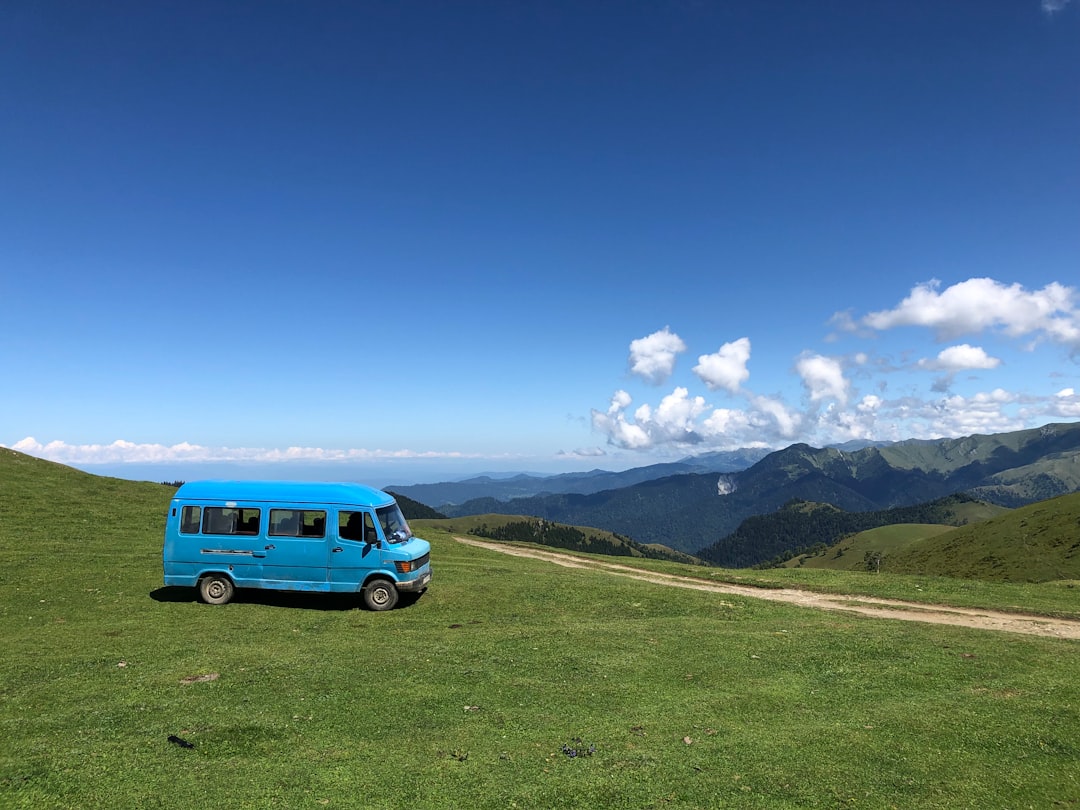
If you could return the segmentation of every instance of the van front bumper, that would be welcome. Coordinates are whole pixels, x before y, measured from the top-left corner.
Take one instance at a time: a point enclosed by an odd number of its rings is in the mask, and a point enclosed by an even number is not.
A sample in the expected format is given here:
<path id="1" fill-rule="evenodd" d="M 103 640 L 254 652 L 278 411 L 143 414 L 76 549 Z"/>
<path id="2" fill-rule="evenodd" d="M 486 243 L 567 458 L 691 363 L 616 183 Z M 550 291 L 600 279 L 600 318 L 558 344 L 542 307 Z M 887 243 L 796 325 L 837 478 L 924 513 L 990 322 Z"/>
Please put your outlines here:
<path id="1" fill-rule="evenodd" d="M 421 591 L 425 589 L 431 581 L 432 575 L 429 570 L 414 580 L 400 581 L 396 583 L 397 589 L 402 592 L 412 592 Z"/>

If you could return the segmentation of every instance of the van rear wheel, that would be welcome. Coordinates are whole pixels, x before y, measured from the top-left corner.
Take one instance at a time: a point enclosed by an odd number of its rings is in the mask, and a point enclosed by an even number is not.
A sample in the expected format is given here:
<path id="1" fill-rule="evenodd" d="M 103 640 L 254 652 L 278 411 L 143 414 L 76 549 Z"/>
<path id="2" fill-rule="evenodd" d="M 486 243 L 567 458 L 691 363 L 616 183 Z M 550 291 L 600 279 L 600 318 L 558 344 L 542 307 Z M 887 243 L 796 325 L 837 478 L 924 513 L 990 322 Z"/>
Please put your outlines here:
<path id="1" fill-rule="evenodd" d="M 382 611 L 392 609 L 398 601 L 398 592 L 393 583 L 385 579 L 376 579 L 369 582 L 363 589 L 363 599 L 368 608 L 375 611 Z"/>
<path id="2" fill-rule="evenodd" d="M 202 577 L 199 581 L 198 588 L 200 597 L 206 604 L 222 605 L 228 603 L 234 595 L 235 587 L 230 578 L 222 574 L 209 574 Z"/>

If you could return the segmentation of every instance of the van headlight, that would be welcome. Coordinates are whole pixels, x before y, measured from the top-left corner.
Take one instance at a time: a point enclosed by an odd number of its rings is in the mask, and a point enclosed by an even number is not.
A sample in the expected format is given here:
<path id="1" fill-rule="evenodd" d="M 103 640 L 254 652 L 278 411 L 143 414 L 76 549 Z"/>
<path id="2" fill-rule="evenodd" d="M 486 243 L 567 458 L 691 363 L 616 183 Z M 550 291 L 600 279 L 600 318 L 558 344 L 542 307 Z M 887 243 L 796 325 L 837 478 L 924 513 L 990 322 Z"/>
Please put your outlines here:
<path id="1" fill-rule="evenodd" d="M 429 563 L 430 557 L 430 552 L 416 559 L 403 561 L 395 561 L 394 563 L 397 573 L 402 574 L 417 572 Z"/>

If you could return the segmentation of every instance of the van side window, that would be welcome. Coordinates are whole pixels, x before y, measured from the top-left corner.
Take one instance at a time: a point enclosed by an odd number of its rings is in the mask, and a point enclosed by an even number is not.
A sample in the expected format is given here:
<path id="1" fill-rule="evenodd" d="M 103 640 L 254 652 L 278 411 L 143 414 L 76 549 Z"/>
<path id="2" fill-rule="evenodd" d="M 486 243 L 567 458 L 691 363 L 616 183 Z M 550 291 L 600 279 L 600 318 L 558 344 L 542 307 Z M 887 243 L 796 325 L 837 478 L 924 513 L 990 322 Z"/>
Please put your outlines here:
<path id="1" fill-rule="evenodd" d="M 378 539 L 373 517 L 369 511 L 346 512 L 342 511 L 339 515 L 339 538 L 362 542 L 375 543 Z"/>
<path id="2" fill-rule="evenodd" d="M 304 519 L 301 528 L 303 536 L 321 538 L 325 537 L 326 512 L 322 511 L 306 511 Z"/>
<path id="3" fill-rule="evenodd" d="M 253 508 L 239 508 L 205 507 L 203 511 L 203 522 L 202 526 L 204 534 L 236 534 L 253 535 L 259 533 L 260 519 L 260 510 Z"/>
<path id="4" fill-rule="evenodd" d="M 322 510 L 306 510 L 270 509 L 270 536 L 306 537 L 321 538 L 325 536 L 326 511 Z"/>
<path id="5" fill-rule="evenodd" d="M 199 532 L 201 520 L 201 507 L 197 506 L 189 505 L 183 507 L 181 515 L 180 533 L 185 534 L 196 534 Z"/>

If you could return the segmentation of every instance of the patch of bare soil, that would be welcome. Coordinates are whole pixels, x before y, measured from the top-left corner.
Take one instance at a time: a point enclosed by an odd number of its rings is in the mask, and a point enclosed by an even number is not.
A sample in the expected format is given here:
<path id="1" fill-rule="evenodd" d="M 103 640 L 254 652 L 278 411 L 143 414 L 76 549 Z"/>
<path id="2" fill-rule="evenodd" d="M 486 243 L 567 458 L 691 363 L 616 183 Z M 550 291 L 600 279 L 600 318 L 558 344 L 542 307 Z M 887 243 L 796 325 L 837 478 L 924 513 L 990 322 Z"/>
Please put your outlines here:
<path id="1" fill-rule="evenodd" d="M 458 542 L 514 556 L 533 558 L 572 568 L 587 568 L 656 584 L 784 602 L 818 609 L 847 611 L 873 617 L 933 623 L 1069 639 L 1080 639 L 1080 621 L 968 608 L 963 608 L 853 595 L 824 594 L 791 588 L 773 589 L 714 582 L 697 578 L 642 571 L 632 567 L 580 557 L 567 553 L 520 547 L 456 536 Z"/>

